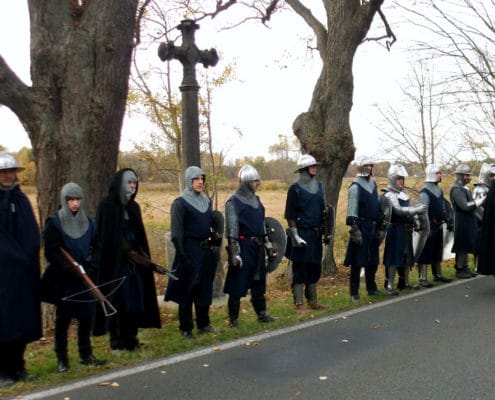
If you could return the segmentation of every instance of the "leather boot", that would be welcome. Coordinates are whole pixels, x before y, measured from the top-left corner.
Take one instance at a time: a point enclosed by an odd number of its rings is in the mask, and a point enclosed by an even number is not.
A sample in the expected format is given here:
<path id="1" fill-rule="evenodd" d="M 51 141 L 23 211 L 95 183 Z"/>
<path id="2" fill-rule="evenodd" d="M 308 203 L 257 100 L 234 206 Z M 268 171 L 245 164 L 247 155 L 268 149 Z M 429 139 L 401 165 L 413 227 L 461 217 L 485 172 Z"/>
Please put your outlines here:
<path id="1" fill-rule="evenodd" d="M 420 288 L 419 284 L 414 286 L 409 283 L 409 267 L 407 266 L 403 266 L 405 267 L 401 267 L 402 273 L 403 274 L 397 287 L 398 287 L 399 290 L 410 289 L 418 289 Z"/>
<path id="2" fill-rule="evenodd" d="M 258 318 L 257 316 L 258 322 L 266 323 L 273 322 L 275 321 L 275 318 L 269 315 L 266 311 L 267 310 L 263 310 L 258 313 Z"/>
<path id="3" fill-rule="evenodd" d="M 67 354 L 61 354 L 57 355 L 57 366 L 58 372 L 63 373 L 69 371 L 70 367 Z"/>
<path id="4" fill-rule="evenodd" d="M 231 328 L 238 328 L 239 326 L 238 319 L 240 308 L 240 298 L 231 296 L 229 296 L 228 301 L 229 324 Z"/>
<path id="5" fill-rule="evenodd" d="M 470 271 L 466 271 L 466 267 L 468 259 L 468 254 L 466 253 L 456 253 L 455 262 L 456 277 L 460 279 L 468 279 L 472 277 Z"/>
<path id="6" fill-rule="evenodd" d="M 419 276 L 419 282 L 421 286 L 426 288 L 430 288 L 434 286 L 432 283 L 427 280 L 427 265 L 425 264 L 418 264 Z"/>
<path id="7" fill-rule="evenodd" d="M 80 363 L 83 365 L 88 365 L 101 366 L 106 364 L 108 362 L 107 361 L 102 359 L 98 359 L 92 354 L 88 354 L 90 355 L 82 356 L 80 358 Z"/>
<path id="8" fill-rule="evenodd" d="M 293 287 L 293 293 L 295 308 L 299 311 L 303 309 L 304 295 L 304 285 L 302 284 L 294 284 Z"/>
<path id="9" fill-rule="evenodd" d="M 314 309 L 320 309 L 325 308 L 324 306 L 318 303 L 317 298 L 317 287 L 315 282 L 314 284 L 312 284 L 306 285 L 308 298 L 308 304 L 309 308 Z"/>
<path id="10" fill-rule="evenodd" d="M 432 272 L 434 277 L 434 281 L 445 282 L 443 283 L 448 283 L 452 282 L 452 279 L 448 278 L 443 276 L 442 273 L 441 263 L 439 262 L 437 263 L 433 263 L 432 266 Z"/>
<path id="11" fill-rule="evenodd" d="M 251 293 L 251 302 L 254 310 L 257 315 L 258 322 L 266 323 L 275 321 L 275 318 L 269 315 L 266 311 L 266 299 L 264 293 Z"/>
<path id="12" fill-rule="evenodd" d="M 399 292 L 395 290 L 394 291 L 393 285 L 394 287 L 394 281 L 396 273 L 396 267 L 392 266 L 385 269 L 387 270 L 386 291 L 388 295 L 392 295 L 395 296 L 399 294 Z"/>

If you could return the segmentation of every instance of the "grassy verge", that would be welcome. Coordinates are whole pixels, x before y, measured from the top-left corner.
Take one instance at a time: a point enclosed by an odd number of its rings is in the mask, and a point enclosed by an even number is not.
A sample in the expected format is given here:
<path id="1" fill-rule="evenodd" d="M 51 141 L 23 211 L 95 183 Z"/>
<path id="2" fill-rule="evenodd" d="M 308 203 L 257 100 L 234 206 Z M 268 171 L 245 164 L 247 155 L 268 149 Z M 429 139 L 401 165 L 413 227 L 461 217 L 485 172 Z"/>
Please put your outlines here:
<path id="1" fill-rule="evenodd" d="M 145 348 L 135 352 L 111 353 L 109 349 L 108 336 L 93 338 L 94 353 L 99 358 L 108 359 L 108 364 L 103 367 L 81 366 L 78 361 L 75 326 L 71 326 L 71 337 L 69 342 L 71 371 L 60 375 L 57 371 L 55 355 L 53 349 L 53 332 L 47 330 L 43 339 L 29 345 L 26 354 L 27 370 L 36 377 L 33 381 L 18 383 L 11 387 L 0 389 L 0 398 L 8 397 L 29 391 L 39 389 L 106 372 L 115 368 L 133 365 L 159 358 L 252 335 L 258 333 L 337 313 L 371 303 L 383 301 L 390 297 L 384 296 L 370 298 L 364 294 L 357 304 L 350 301 L 348 289 L 348 269 L 341 266 L 348 238 L 348 227 L 344 224 L 347 206 L 347 188 L 351 180 L 346 179 L 342 186 L 342 191 L 336 215 L 336 229 L 334 237 L 334 254 L 339 270 L 336 276 L 322 278 L 319 284 L 319 302 L 327 306 L 325 309 L 296 313 L 293 308 L 289 282 L 283 264 L 268 280 L 267 304 L 269 313 L 277 317 L 276 322 L 271 324 L 259 324 L 248 300 L 242 302 L 240 318 L 241 328 L 234 330 L 228 327 L 225 305 L 213 307 L 211 313 L 212 324 L 217 331 L 213 334 L 198 336 L 193 340 L 184 340 L 179 336 L 176 307 L 165 306 L 161 308 L 163 328 L 143 330 L 139 332 L 139 339 L 146 344 Z M 176 190 L 159 185 L 155 187 L 143 185 L 138 200 L 142 207 L 153 259 L 158 262 L 166 265 L 165 234 L 170 225 L 169 206 L 177 195 Z M 273 185 L 270 189 L 267 187 L 259 193 L 268 215 L 284 223 L 283 215 L 287 185 L 280 187 Z M 234 188 L 224 188 L 218 195 L 219 204 L 223 204 Z M 166 285 L 166 278 L 159 276 L 155 276 L 158 293 L 162 293 Z M 443 263 L 444 275 L 454 278 L 452 261 Z M 381 266 L 376 279 L 380 287 L 383 283 L 383 267 Z M 417 270 L 411 272 L 411 283 L 417 283 Z M 444 182 L 444 192 L 448 192 L 449 182 Z M 31 191 L 30 195 L 34 204 L 35 192 Z M 386 180 L 381 179 L 379 183 L 384 187 Z M 361 294 L 365 293 L 363 281 L 361 287 Z"/>
<path id="2" fill-rule="evenodd" d="M 365 295 L 364 281 L 361 286 L 361 301 L 354 303 L 350 301 L 348 289 L 348 270 L 342 267 L 336 276 L 322 278 L 319 284 L 319 302 L 327 307 L 321 310 L 311 310 L 296 313 L 293 308 L 292 297 L 286 276 L 281 270 L 277 275 L 269 276 L 269 289 L 267 295 L 268 312 L 278 318 L 274 323 L 261 324 L 256 321 L 256 317 L 247 298 L 242 301 L 239 329 L 231 329 L 228 325 L 225 305 L 213 306 L 211 312 L 212 323 L 216 333 L 197 336 L 192 340 L 183 339 L 179 334 L 176 308 L 165 305 L 161 308 L 163 328 L 140 330 L 139 339 L 146 345 L 143 349 L 131 352 L 112 353 L 109 349 L 108 336 L 93 338 L 94 353 L 99 358 L 108 359 L 108 364 L 102 367 L 84 366 L 79 364 L 75 326 L 71 326 L 69 343 L 70 371 L 62 374 L 57 372 L 55 355 L 53 349 L 53 333 L 48 331 L 43 339 L 29 345 L 25 355 L 28 372 L 36 377 L 33 381 L 21 382 L 7 388 L 0 389 L 0 397 L 4 398 L 39 389 L 106 372 L 115 368 L 133 365 L 159 358 L 188 351 L 195 349 L 249 336 L 258 333 L 337 313 L 346 310 L 390 299 L 385 295 L 371 298 Z M 454 272 L 452 261 L 444 262 L 444 275 L 454 278 Z M 381 266 L 376 280 L 379 285 L 383 285 L 383 269 Z M 411 283 L 417 283 L 417 273 L 415 269 L 411 274 Z"/>

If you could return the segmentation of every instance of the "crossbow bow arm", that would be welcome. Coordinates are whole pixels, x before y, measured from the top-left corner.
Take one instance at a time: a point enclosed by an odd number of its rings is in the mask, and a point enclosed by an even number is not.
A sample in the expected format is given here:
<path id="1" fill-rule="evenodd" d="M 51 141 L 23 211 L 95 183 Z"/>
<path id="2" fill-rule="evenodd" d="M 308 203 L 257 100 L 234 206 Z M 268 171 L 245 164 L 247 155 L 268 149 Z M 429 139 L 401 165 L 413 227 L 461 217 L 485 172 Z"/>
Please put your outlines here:
<path id="1" fill-rule="evenodd" d="M 89 290 L 97 301 L 99 302 L 103 310 L 105 316 L 110 316 L 116 314 L 117 310 L 110 302 L 95 284 L 87 274 L 83 266 L 76 262 L 68 252 L 64 248 L 60 247 L 60 250 L 62 254 L 70 264 L 72 266 L 73 270 L 82 280 L 85 286 L 87 286 Z M 73 295 L 63 298 L 66 300 L 75 295 Z M 77 293 L 76 295 L 81 293 Z"/>

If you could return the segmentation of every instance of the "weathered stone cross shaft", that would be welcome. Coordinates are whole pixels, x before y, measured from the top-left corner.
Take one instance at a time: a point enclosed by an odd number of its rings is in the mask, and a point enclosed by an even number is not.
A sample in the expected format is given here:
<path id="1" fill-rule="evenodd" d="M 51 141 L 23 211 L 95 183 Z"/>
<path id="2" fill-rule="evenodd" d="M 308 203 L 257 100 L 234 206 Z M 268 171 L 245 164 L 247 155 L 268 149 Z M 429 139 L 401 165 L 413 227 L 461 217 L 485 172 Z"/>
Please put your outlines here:
<path id="1" fill-rule="evenodd" d="M 195 43 L 195 31 L 199 29 L 199 25 L 192 20 L 184 20 L 176 27 L 182 32 L 182 43 L 180 47 L 175 46 L 174 42 L 161 43 L 158 50 L 158 57 L 163 61 L 168 61 L 174 59 L 179 60 L 183 66 L 183 79 L 180 88 L 182 95 L 182 161 L 181 165 L 182 173 L 189 166 L 200 166 L 200 145 L 199 136 L 198 95 L 199 87 L 196 77 L 196 72 L 195 67 L 197 63 L 202 63 L 205 68 L 216 65 L 219 58 L 216 49 L 204 50 L 199 50 Z"/>

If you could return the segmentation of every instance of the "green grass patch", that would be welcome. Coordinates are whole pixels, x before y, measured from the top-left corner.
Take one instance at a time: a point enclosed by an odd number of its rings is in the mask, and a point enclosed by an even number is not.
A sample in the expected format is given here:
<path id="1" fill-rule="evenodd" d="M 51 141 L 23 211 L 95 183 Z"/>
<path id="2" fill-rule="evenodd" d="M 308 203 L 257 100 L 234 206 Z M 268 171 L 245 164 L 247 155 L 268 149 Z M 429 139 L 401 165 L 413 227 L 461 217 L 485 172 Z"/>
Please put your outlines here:
<path id="1" fill-rule="evenodd" d="M 142 349 L 132 352 L 110 352 L 108 336 L 92 338 L 95 357 L 108 359 L 108 364 L 102 367 L 80 365 L 77 350 L 76 327 L 75 323 L 70 327 L 69 351 L 70 371 L 62 374 L 57 371 L 55 354 L 53 348 L 53 336 L 51 331 L 47 331 L 44 338 L 29 345 L 25 355 L 27 368 L 30 374 L 36 375 L 33 381 L 17 383 L 9 388 L 0 389 L 0 398 L 9 397 L 30 391 L 40 389 L 107 372 L 115 368 L 130 366 L 196 349 L 219 344 L 302 322 L 389 299 L 387 295 L 372 297 L 367 297 L 363 282 L 361 282 L 361 299 L 355 303 L 350 301 L 348 289 L 348 269 L 341 267 L 337 275 L 322 278 L 318 287 L 319 302 L 326 307 L 320 310 L 306 310 L 302 312 L 295 312 L 289 283 L 282 270 L 277 276 L 269 276 L 269 289 L 267 293 L 267 311 L 278 319 L 273 323 L 258 323 L 248 297 L 242 300 L 239 320 L 240 329 L 231 329 L 228 324 L 226 305 L 220 305 L 212 307 L 210 315 L 215 332 L 211 334 L 197 335 L 192 340 L 182 338 L 179 333 L 176 307 L 166 305 L 161 308 L 163 325 L 162 329 L 141 329 L 138 338 L 146 345 Z M 456 279 L 452 260 L 443 263 L 443 275 Z M 379 288 L 383 288 L 383 267 L 380 267 L 377 277 Z M 418 282 L 417 268 L 413 270 L 410 274 L 410 280 L 413 285 Z"/>

